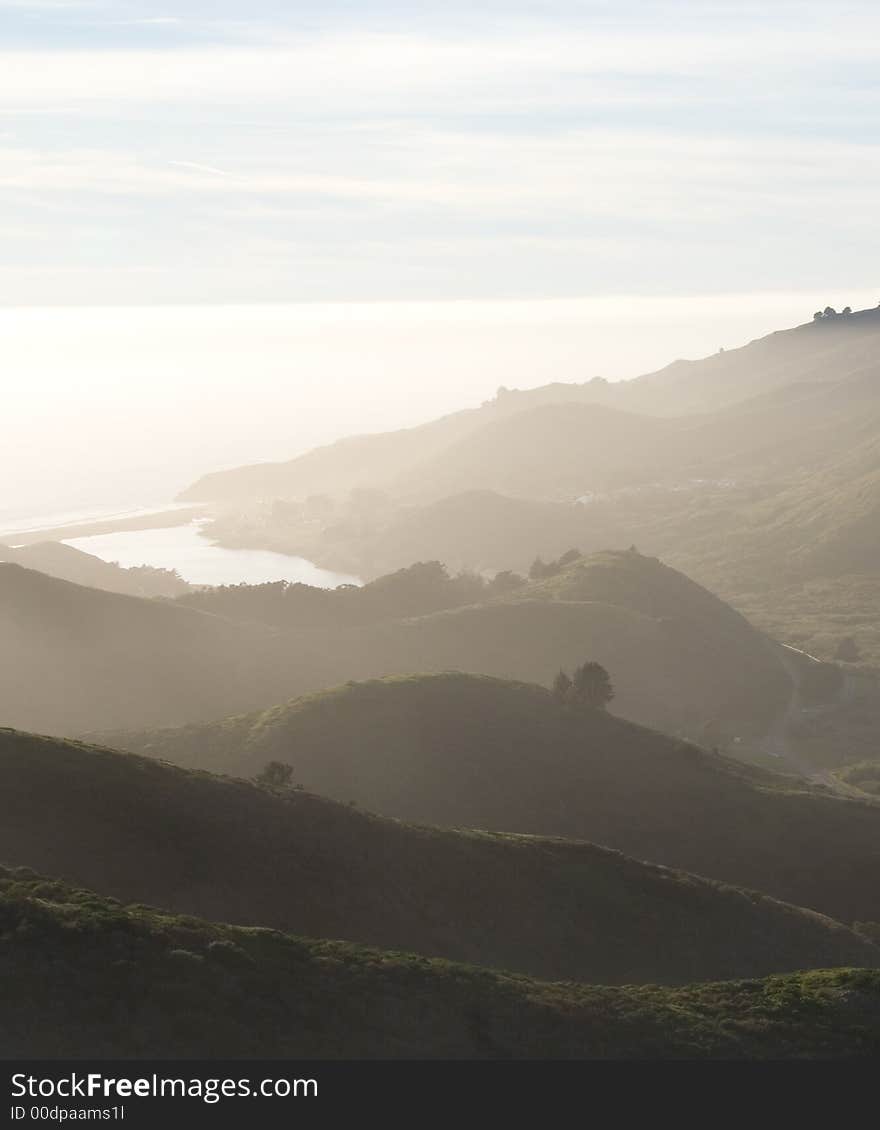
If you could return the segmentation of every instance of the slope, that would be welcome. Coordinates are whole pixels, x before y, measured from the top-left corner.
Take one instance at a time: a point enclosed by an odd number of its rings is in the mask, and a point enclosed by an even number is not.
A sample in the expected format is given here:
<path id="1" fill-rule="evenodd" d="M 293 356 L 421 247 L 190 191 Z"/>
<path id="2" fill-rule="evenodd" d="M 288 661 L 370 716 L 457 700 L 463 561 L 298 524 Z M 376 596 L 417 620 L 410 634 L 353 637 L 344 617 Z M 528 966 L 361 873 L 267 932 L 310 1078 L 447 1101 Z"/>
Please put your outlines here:
<path id="1" fill-rule="evenodd" d="M 63 580 L 116 593 L 146 597 L 176 597 L 187 592 L 191 587 L 173 571 L 145 566 L 124 568 L 57 541 L 45 541 L 28 545 L 13 547 L 0 544 L 0 561 L 17 564 Z"/>
<path id="2" fill-rule="evenodd" d="M 243 781 L 189 772 L 135 756 L 22 734 L 0 732 L 0 860 L 33 867 L 120 898 L 242 924 L 261 924 L 319 937 L 339 938 L 529 972 L 536 975 L 608 982 L 667 982 L 779 972 L 818 965 L 877 964 L 877 951 L 866 941 L 832 920 L 758 895 L 642 863 L 589 844 L 414 827 L 365 814 L 299 790 L 269 791 Z"/>
<path id="3" fill-rule="evenodd" d="M 12 564 L 0 563 L 0 721 L 53 732 L 75 732 L 101 726 L 164 725 L 215 716 L 234 703 L 241 709 L 251 709 L 289 694 L 296 677 L 316 670 L 306 654 L 281 647 L 275 633 L 173 605 L 114 594 L 76 585 Z"/>
<path id="4" fill-rule="evenodd" d="M 523 482 L 533 484 L 527 494 L 541 496 L 575 489 L 577 494 L 596 487 L 587 479 L 596 468 L 596 481 L 609 483 L 636 472 L 621 459 L 624 443 L 640 468 L 676 466 L 675 436 L 688 422 L 668 418 L 721 412 L 743 401 L 792 386 L 845 381 L 867 366 L 875 365 L 880 334 L 880 310 L 865 310 L 846 316 L 825 318 L 766 336 L 742 347 L 695 361 L 678 361 L 655 373 L 611 384 L 594 380 L 580 384 L 554 384 L 530 390 L 499 390 L 498 396 L 482 406 L 408 430 L 347 439 L 283 463 L 240 468 L 206 476 L 180 494 L 182 499 L 243 504 L 252 499 L 303 498 L 314 492 L 341 494 L 363 486 L 413 490 L 412 474 L 437 497 L 443 490 L 485 488 L 520 494 Z M 579 447 L 568 440 L 567 412 L 573 412 L 583 439 Z M 468 457 L 485 443 L 491 457 L 491 477 L 484 463 Z M 522 443 L 523 422 L 511 422 L 519 415 L 530 416 L 532 436 Z M 555 422 L 550 443 L 542 442 L 542 433 Z M 690 439 L 679 445 L 679 453 L 687 457 Z"/>
<path id="5" fill-rule="evenodd" d="M 766 892 L 844 920 L 880 920 L 880 805 L 847 800 L 789 778 L 758 770 L 598 711 L 561 706 L 544 688 L 462 675 L 385 680 L 344 686 L 258 715 L 178 731 L 116 736 L 127 748 L 191 765 L 251 774 L 271 759 L 289 763 L 302 784 L 403 819 L 590 840 L 648 859 Z"/>
<path id="6" fill-rule="evenodd" d="M 869 1056 L 880 1050 L 880 975 L 864 970 L 813 973 L 680 989 L 592 987 L 543 983 L 501 973 L 330 942 L 311 942 L 263 929 L 235 928 L 117 903 L 26 872 L 0 869 L 0 966 L 5 987 L 0 1056 L 12 1058 L 384 1058 L 768 1058 Z"/>

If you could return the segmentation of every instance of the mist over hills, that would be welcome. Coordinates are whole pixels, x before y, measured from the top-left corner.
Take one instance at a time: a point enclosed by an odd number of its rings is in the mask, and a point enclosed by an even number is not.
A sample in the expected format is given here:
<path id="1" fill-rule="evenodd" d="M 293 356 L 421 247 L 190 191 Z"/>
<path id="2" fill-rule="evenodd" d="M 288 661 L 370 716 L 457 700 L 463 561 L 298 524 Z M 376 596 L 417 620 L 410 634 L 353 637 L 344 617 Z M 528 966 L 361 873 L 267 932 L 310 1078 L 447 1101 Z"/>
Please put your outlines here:
<path id="1" fill-rule="evenodd" d="M 173 603 L 139 600 L 70 584 L 16 566 L 0 564 L 0 722 L 57 734 L 177 725 L 265 707 L 339 682 L 411 671 L 434 672 L 455 669 L 549 684 L 559 667 L 594 659 L 612 671 L 619 691 L 614 708 L 627 717 L 708 740 L 765 734 L 792 694 L 790 679 L 772 644 L 718 599 L 656 560 L 625 551 L 575 559 L 550 578 L 528 583 L 509 577 L 502 583 L 449 577 L 438 563 L 416 566 L 358 589 L 320 590 L 301 585 L 235 586 L 195 593 Z"/>
<path id="2" fill-rule="evenodd" d="M 415 826 L 379 818 L 298 790 L 269 790 L 244 781 L 190 772 L 144 758 L 16 732 L 0 731 L 0 859 L 70 880 L 118 898 L 241 924 L 270 926 L 316 937 L 338 938 L 533 973 L 542 976 L 614 983 L 665 982 L 752 975 L 825 965 L 877 965 L 877 948 L 839 923 L 761 895 L 637 861 L 592 844 Z"/>
<path id="3" fill-rule="evenodd" d="M 675 416 L 710 412 L 798 383 L 842 381 L 876 361 L 880 310 L 867 310 L 844 316 L 822 318 L 699 361 L 678 361 L 651 375 L 612 384 L 597 379 L 579 385 L 558 383 L 527 391 L 500 389 L 498 398 L 475 410 L 461 412 L 415 429 L 343 440 L 282 464 L 266 464 L 206 476 L 180 494 L 183 500 L 206 501 L 254 497 L 303 497 L 316 491 L 332 493 L 370 486 L 385 486 L 419 468 L 485 426 L 528 410 L 576 404 L 590 409 L 600 426 L 625 427 L 627 418 L 602 410 L 609 407 L 650 416 Z M 651 431 L 646 423 L 634 419 L 630 427 L 644 429 L 630 435 L 676 435 L 684 425 L 659 424 Z M 548 419 L 538 411 L 536 420 Z"/>
<path id="4" fill-rule="evenodd" d="M 880 804 L 876 799 L 880 650 L 880 309 L 818 318 L 727 352 L 612 385 L 602 380 L 499 393 L 481 406 L 398 432 L 353 437 L 289 460 L 206 475 L 181 496 L 204 503 L 221 545 L 280 550 L 368 580 L 330 590 L 286 582 L 194 588 L 164 570 L 122 569 L 54 542 L 0 549 L 0 724 L 0 790 L 0 864 L 0 899 L 0 955 L 10 986 L 0 1046 L 7 1054 L 430 1056 L 774 1055 L 865 1054 L 880 1049 Z M 615 689 L 611 712 L 548 685 L 588 660 L 607 668 Z M 291 787 L 254 780 L 272 761 L 289 767 Z"/>
<path id="5" fill-rule="evenodd" d="M 249 624 L 234 623 L 190 609 L 72 584 L 17 565 L 0 562 L 0 721 L 57 733 L 72 733 L 102 725 L 129 725 L 138 716 L 144 725 L 165 724 L 173 717 L 182 722 L 198 717 L 209 718 L 228 708 L 230 701 L 262 705 L 273 687 L 277 696 L 286 695 L 298 672 L 314 670 L 306 653 L 279 648 L 272 630 Z"/>
<path id="6" fill-rule="evenodd" d="M 147 566 L 124 568 L 57 541 L 45 541 L 16 547 L 0 544 L 0 561 L 19 565 L 60 579 L 110 592 L 143 597 L 177 597 L 187 592 L 191 587 L 173 571 Z"/>
<path id="7" fill-rule="evenodd" d="M 326 611 L 321 627 L 339 630 L 302 632 L 300 637 L 313 652 L 339 656 L 334 667 L 340 680 L 412 671 L 462 670 L 547 683 L 560 666 L 578 664 L 586 655 L 612 670 L 617 686 L 616 711 L 636 720 L 701 736 L 708 724 L 716 734 L 762 735 L 791 696 L 790 679 L 774 645 L 723 602 L 665 564 L 631 550 L 582 555 L 572 551 L 559 562 L 544 565 L 545 577 L 531 580 L 503 577 L 481 588 L 479 578 L 448 579 L 438 564 L 415 566 L 372 583 L 357 592 L 325 594 L 317 601 Z M 256 619 L 279 628 L 314 628 L 314 598 L 298 585 L 221 588 L 184 598 L 183 602 L 221 615 Z M 331 614 L 330 609 L 375 605 L 382 599 L 372 623 Z"/>
<path id="8" fill-rule="evenodd" d="M 390 1058 L 779 1058 L 868 1056 L 880 1047 L 880 978 L 867 970 L 828 971 L 676 989 L 547 984 L 519 976 L 328 941 L 308 941 L 265 929 L 243 929 L 118 903 L 27 871 L 0 869 L 0 910 L 7 977 L 0 1051 L 3 1056 L 60 1057 Z"/>
<path id="9" fill-rule="evenodd" d="M 301 554 L 323 565 L 374 576 L 427 556 L 483 571 L 525 568 L 530 554 L 554 556 L 565 543 L 589 550 L 632 543 L 682 569 L 786 640 L 830 658 L 840 637 L 834 617 L 804 611 L 781 626 L 776 612 L 800 587 L 823 579 L 859 627 L 859 643 L 869 660 L 880 663 L 880 619 L 854 592 L 869 575 L 880 585 L 880 544 L 874 536 L 878 515 L 876 472 L 880 429 L 880 311 L 874 309 L 822 318 L 702 360 L 677 363 L 647 376 L 610 385 L 600 380 L 521 391 L 503 389 L 484 406 L 403 432 L 346 440 L 285 463 L 209 476 L 186 490 L 183 497 L 211 502 L 217 515 L 212 531 L 224 544 L 258 546 Z M 322 486 L 310 473 L 314 465 L 326 472 Z"/>
<path id="10" fill-rule="evenodd" d="M 112 734 L 108 739 L 140 753 L 217 771 L 254 774 L 270 759 L 289 763 L 304 786 L 403 819 L 594 841 L 648 859 L 769 893 L 844 920 L 880 920 L 880 805 L 843 799 L 791 777 L 765 772 L 616 718 L 606 712 L 562 706 L 542 687 L 451 673 L 350 684 L 255 715 L 231 718 L 218 724 L 142 734 Z"/>

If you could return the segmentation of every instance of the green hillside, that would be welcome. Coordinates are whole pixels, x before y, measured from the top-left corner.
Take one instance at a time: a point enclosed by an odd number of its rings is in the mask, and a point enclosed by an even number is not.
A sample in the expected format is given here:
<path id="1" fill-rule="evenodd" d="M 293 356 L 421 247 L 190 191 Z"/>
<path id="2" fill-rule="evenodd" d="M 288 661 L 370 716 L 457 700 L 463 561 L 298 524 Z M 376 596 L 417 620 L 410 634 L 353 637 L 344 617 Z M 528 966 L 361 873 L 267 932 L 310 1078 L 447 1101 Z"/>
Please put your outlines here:
<path id="1" fill-rule="evenodd" d="M 878 951 L 866 940 L 828 918 L 752 893 L 636 861 L 591 844 L 413 826 L 377 817 L 299 790 L 269 790 L 243 781 L 190 772 L 136 756 L 12 732 L 0 732 L 0 861 L 32 867 L 115 897 L 240 924 L 269 926 L 321 938 L 337 938 L 526 972 L 538 976 L 610 983 L 666 982 L 758 975 L 820 966 L 878 964 Z"/>
<path id="2" fill-rule="evenodd" d="M 265 929 L 242 929 L 115 902 L 27 871 L 0 868 L 0 967 L 5 988 L 0 1057 L 65 1057 L 401 1058 L 753 1058 L 854 1057 L 876 1055 L 880 1047 L 880 974 L 862 970 L 824 971 L 671 990 L 655 987 L 594 987 L 536 982 L 519 976 L 328 941 L 309 941 Z"/>
<path id="3" fill-rule="evenodd" d="M 561 706 L 544 687 L 452 674 L 350 684 L 259 714 L 180 730 L 115 736 L 115 741 L 139 752 L 205 768 L 252 775 L 270 759 L 290 763 L 296 780 L 311 789 L 403 819 L 590 840 L 648 859 L 757 889 L 845 920 L 880 920 L 880 806 L 844 799 L 793 779 L 758 770 L 598 711 Z"/>

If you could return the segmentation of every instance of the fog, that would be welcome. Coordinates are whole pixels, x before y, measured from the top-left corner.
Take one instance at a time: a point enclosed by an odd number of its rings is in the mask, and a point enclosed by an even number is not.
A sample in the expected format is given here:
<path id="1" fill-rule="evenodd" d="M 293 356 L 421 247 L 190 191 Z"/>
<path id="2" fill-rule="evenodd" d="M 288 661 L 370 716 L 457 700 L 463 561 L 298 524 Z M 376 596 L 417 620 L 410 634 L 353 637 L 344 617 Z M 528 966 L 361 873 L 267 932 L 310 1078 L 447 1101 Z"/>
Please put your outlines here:
<path id="1" fill-rule="evenodd" d="M 380 303 L 223 306 L 5 308 L 0 315 L 5 358 L 3 443 L 0 449 L 0 522 L 6 529 L 80 513 L 163 505 L 194 478 L 209 470 L 245 463 L 289 458 L 312 446 L 346 435 L 413 425 L 440 414 L 479 404 L 501 386 L 528 388 L 556 380 L 581 381 L 599 375 L 615 381 L 657 368 L 680 356 L 698 357 L 806 319 L 827 294 L 755 294 L 689 297 L 620 296 L 539 301 Z M 855 305 L 876 305 L 876 295 L 852 293 L 840 297 Z"/>

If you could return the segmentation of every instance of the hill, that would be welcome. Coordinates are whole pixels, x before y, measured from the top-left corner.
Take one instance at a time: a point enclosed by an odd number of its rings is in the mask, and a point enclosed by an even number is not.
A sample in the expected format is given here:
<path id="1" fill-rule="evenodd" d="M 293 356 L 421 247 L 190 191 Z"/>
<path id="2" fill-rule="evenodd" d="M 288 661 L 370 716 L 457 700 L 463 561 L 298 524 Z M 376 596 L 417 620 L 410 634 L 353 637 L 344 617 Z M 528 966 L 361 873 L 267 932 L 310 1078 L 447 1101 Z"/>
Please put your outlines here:
<path id="1" fill-rule="evenodd" d="M 346 507 L 336 506 L 336 520 L 327 524 L 299 522 L 291 504 L 275 510 L 276 517 L 255 529 L 249 520 L 226 514 L 214 521 L 211 532 L 226 544 L 247 543 L 256 536 L 265 548 L 331 564 L 339 571 L 353 570 L 359 576 L 371 578 L 408 566 L 411 562 L 441 560 L 454 570 L 465 570 L 482 574 L 509 571 L 526 572 L 537 554 L 556 559 L 574 544 L 588 550 L 627 542 L 611 515 L 599 518 L 585 505 L 513 497 L 489 490 L 471 489 L 421 504 L 394 506 L 382 519 L 363 522 L 346 519 Z M 290 524 L 282 515 L 294 511 Z"/>
<path id="2" fill-rule="evenodd" d="M 174 571 L 145 566 L 123 568 L 60 542 L 46 541 L 17 547 L 13 547 L 0 544 L 0 560 L 38 571 L 63 580 L 112 592 L 144 597 L 176 597 L 188 592 L 191 586 Z"/>
<path id="3" fill-rule="evenodd" d="M 324 941 L 308 941 L 265 929 L 242 929 L 115 902 L 27 871 L 0 869 L 0 919 L 4 938 L 0 959 L 5 988 L 0 1054 L 7 1058 L 408 1058 L 743 1058 L 866 1057 L 880 1051 L 880 975 L 866 970 L 827 971 L 677 989 L 550 984 L 467 966 Z"/>
<path id="4" fill-rule="evenodd" d="M 0 732 L 0 859 L 56 875 L 114 897 L 240 924 L 270 926 L 316 937 L 336 938 L 527 972 L 538 976 L 617 983 L 686 981 L 727 976 L 748 976 L 825 965 L 876 965 L 879 952 L 863 938 L 830 919 L 756 894 L 636 861 L 591 844 L 412 826 L 370 815 L 299 790 L 269 790 L 244 781 L 190 772 L 133 755 L 11 732 Z"/>
<path id="5" fill-rule="evenodd" d="M 562 706 L 542 687 L 455 674 L 350 684 L 259 714 L 176 731 L 116 736 L 118 742 L 141 753 L 216 770 L 253 774 L 269 760 L 288 762 L 303 785 L 402 819 L 593 841 L 648 859 L 768 893 L 846 921 L 880 919 L 880 805 L 849 800 L 786 777 L 753 768 L 598 711 Z"/>
<path id="6" fill-rule="evenodd" d="M 864 658 L 880 666 L 880 559 L 873 534 L 880 508 L 876 467 L 880 430 L 880 309 L 842 315 L 829 315 L 701 360 L 680 361 L 633 381 L 548 385 L 534 390 L 501 390 L 480 408 L 403 433 L 361 437 L 261 472 L 258 485 L 244 469 L 204 481 L 188 493 L 224 507 L 212 531 L 225 544 L 279 549 L 369 577 L 425 555 L 462 567 L 521 571 L 530 554 L 555 557 L 563 541 L 593 550 L 601 544 L 634 544 L 668 561 L 749 614 L 755 624 L 828 660 L 841 639 L 839 608 L 857 627 Z M 309 492 L 327 492 L 320 514 L 307 506 Z M 367 506 L 356 489 L 366 484 L 383 497 Z M 324 473 L 324 484 L 301 473 L 317 459 Z M 821 587 L 828 596 L 818 607 L 804 587 Z M 357 447 L 360 466 L 349 455 Z"/>
<path id="7" fill-rule="evenodd" d="M 313 493 L 343 494 L 365 486 L 386 488 L 396 482 L 409 486 L 410 475 L 432 462 L 446 470 L 468 451 L 480 449 L 478 434 L 484 428 L 491 464 L 501 450 L 517 482 L 526 478 L 530 469 L 543 476 L 543 458 L 553 456 L 559 427 L 567 437 L 569 410 L 576 416 L 572 442 L 563 443 L 562 458 L 592 461 L 604 474 L 610 467 L 628 470 L 618 445 L 625 440 L 636 446 L 629 453 L 642 463 L 656 441 L 665 457 L 672 452 L 666 437 L 674 437 L 682 426 L 664 419 L 641 423 L 636 416 L 670 417 L 721 411 L 738 403 L 791 385 L 843 381 L 875 361 L 880 335 L 880 312 L 868 309 L 848 316 L 825 318 L 763 337 L 742 347 L 696 361 L 678 361 L 654 374 L 612 384 L 599 380 L 578 384 L 555 384 L 524 391 L 500 389 L 498 396 L 478 409 L 462 412 L 412 429 L 344 440 L 280 464 L 264 464 L 207 475 L 181 493 L 181 499 L 227 503 L 257 498 L 304 498 Z M 522 420 L 510 423 L 515 432 L 506 437 L 503 420 L 528 412 L 538 428 L 550 429 L 552 443 L 514 447 L 509 440 L 521 438 Z M 586 428 L 598 447 L 594 456 L 584 435 L 578 450 L 575 433 Z M 486 464 L 479 460 L 470 468 L 484 475 Z M 469 480 L 466 490 L 481 485 Z M 457 444 L 464 444 L 463 452 L 455 454 Z M 578 494 L 591 487 L 585 481 Z"/>
<path id="8" fill-rule="evenodd" d="M 546 683 L 561 666 L 573 666 L 590 657 L 609 668 L 619 689 L 614 709 L 634 720 L 702 738 L 710 726 L 712 738 L 764 734 L 791 694 L 790 680 L 772 644 L 722 601 L 657 560 L 631 551 L 567 555 L 564 563 L 548 563 L 542 571 L 553 574 L 532 582 L 503 576 L 489 585 L 474 577 L 449 579 L 437 563 L 420 564 L 376 581 L 360 590 L 327 593 L 310 590 L 242 586 L 187 596 L 185 603 L 226 616 L 249 617 L 287 629 L 297 628 L 296 645 L 321 658 L 321 668 L 330 683 L 408 672 L 439 672 L 450 669 Z M 315 679 L 308 686 L 290 684 L 290 693 L 320 687 Z"/>
<path id="9" fill-rule="evenodd" d="M 281 646 L 272 630 L 227 621 L 198 611 L 79 586 L 16 565 L 0 562 L 0 722 L 64 733 L 109 726 L 164 725 L 217 716 L 235 702 L 240 709 L 251 709 L 288 694 L 296 679 L 316 669 L 306 653 Z"/>
<path id="10" fill-rule="evenodd" d="M 769 642 L 718 600 L 655 560 L 624 552 L 570 561 L 554 578 L 530 585 L 509 577 L 488 583 L 477 577 L 450 577 L 438 563 L 422 563 L 359 588 L 329 592 L 298 585 L 234 586 L 190 595 L 173 604 L 125 597 L 71 584 L 0 562 L 0 723 L 58 734 L 174 726 L 262 708 L 339 682 L 413 671 L 461 670 L 547 683 L 559 668 L 594 659 L 609 667 L 619 687 L 615 708 L 634 720 L 702 738 L 707 724 L 720 736 L 762 735 L 788 700 L 791 682 Z"/>

